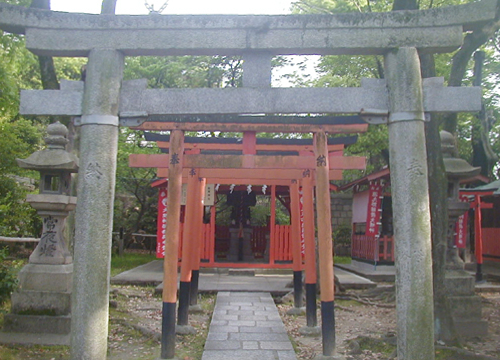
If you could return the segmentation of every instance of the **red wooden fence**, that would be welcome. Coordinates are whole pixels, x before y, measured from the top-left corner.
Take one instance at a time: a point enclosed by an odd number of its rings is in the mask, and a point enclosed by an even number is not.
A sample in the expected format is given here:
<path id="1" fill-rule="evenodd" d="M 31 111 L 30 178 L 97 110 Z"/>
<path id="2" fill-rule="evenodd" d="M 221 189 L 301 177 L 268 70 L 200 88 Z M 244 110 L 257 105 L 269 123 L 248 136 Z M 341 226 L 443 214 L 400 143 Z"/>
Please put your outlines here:
<path id="1" fill-rule="evenodd" d="M 352 257 L 372 261 L 381 261 L 394 262 L 394 244 L 393 237 L 383 237 L 377 240 L 375 236 L 357 235 L 352 235 L 352 244 L 351 251 Z"/>
<path id="2" fill-rule="evenodd" d="M 289 225 L 275 225 L 274 230 L 274 249 L 275 261 L 292 261 L 292 248 L 290 232 L 291 226 Z"/>
<path id="3" fill-rule="evenodd" d="M 483 252 L 483 256 L 489 260 L 500 261 L 500 228 L 482 228 Z"/>

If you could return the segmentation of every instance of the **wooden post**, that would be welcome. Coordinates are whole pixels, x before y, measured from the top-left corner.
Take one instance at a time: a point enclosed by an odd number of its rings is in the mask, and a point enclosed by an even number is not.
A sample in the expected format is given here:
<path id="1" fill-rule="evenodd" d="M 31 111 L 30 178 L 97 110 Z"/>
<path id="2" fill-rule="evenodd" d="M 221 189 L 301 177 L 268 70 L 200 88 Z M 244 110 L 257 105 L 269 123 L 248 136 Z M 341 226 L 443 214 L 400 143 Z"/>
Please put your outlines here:
<path id="1" fill-rule="evenodd" d="M 177 297 L 177 272 L 180 218 L 181 195 L 182 189 L 182 178 L 184 143 L 184 135 L 183 131 L 177 130 L 172 130 L 170 140 L 169 174 L 168 189 L 167 216 L 166 223 L 167 229 L 165 243 L 164 271 L 162 301 L 163 299 L 162 318 L 161 359 L 173 359 L 175 354 L 175 313 Z"/>
<path id="2" fill-rule="evenodd" d="M 335 328 L 334 305 L 334 281 L 333 258 L 331 215 L 331 206 L 329 176 L 328 171 L 329 167 L 327 138 L 325 132 L 319 132 L 314 134 L 314 143 L 316 162 L 316 194 L 317 216 L 318 238 L 319 268 L 320 278 L 321 300 L 322 331 L 323 341 L 323 356 L 332 356 L 335 350 Z"/>
<path id="3" fill-rule="evenodd" d="M 272 185 L 271 188 L 271 193 L 270 216 L 270 245 L 269 247 L 270 251 L 269 262 L 272 266 L 275 262 L 275 258 L 276 256 L 275 251 L 276 241 L 275 234 L 276 212 L 276 185 Z"/>
<path id="4" fill-rule="evenodd" d="M 198 178 L 196 193 L 195 223 L 195 232 L 193 240 L 194 240 L 192 255 L 192 275 L 191 279 L 190 302 L 190 306 L 196 306 L 198 297 L 199 272 L 200 268 L 200 255 L 203 244 L 204 234 L 203 214 L 204 210 L 204 202 L 206 179 L 202 178 Z"/>
<path id="5" fill-rule="evenodd" d="M 300 206 L 299 201 L 299 185 L 297 180 L 292 180 L 290 188 L 290 200 L 291 232 L 291 236 L 293 260 L 293 272 L 294 294 L 294 308 L 301 308 L 303 305 L 302 299 L 303 295 L 302 286 L 302 265 L 301 242 Z"/>
<path id="6" fill-rule="evenodd" d="M 304 222 L 305 244 L 305 255 L 306 301 L 306 313 L 307 327 L 313 328 L 317 326 L 316 301 L 316 284 L 317 280 L 316 267 L 316 254 L 314 222 L 313 188 L 312 183 L 312 175 L 310 170 L 305 170 L 302 181 Z"/>

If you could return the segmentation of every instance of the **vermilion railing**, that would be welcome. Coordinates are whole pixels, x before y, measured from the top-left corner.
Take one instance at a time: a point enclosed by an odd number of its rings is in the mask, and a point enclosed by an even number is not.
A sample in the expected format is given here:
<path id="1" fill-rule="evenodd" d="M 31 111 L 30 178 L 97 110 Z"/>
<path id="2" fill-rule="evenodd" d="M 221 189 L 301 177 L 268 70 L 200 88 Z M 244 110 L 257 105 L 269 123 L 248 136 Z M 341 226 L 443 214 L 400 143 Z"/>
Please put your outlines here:
<path id="1" fill-rule="evenodd" d="M 274 225 L 274 249 L 275 261 L 292 261 L 292 251 L 290 231 L 291 227 L 290 225 Z"/>
<path id="2" fill-rule="evenodd" d="M 367 260 L 378 261 L 377 256 L 377 241 L 374 236 L 358 235 L 353 235 L 352 238 L 351 251 L 352 257 Z"/>
<path id="3" fill-rule="evenodd" d="M 381 261 L 394 262 L 394 242 L 393 237 L 389 237 L 385 236 L 378 239 L 374 236 L 358 235 L 353 235 L 352 238 L 351 253 L 353 258 L 374 261 L 376 262 Z"/>
<path id="4" fill-rule="evenodd" d="M 378 260 L 376 261 L 381 261 L 394 262 L 394 238 L 385 236 L 380 238 L 379 239 L 379 245 Z"/>
<path id="5" fill-rule="evenodd" d="M 251 243 L 252 250 L 257 259 L 264 257 L 265 253 L 269 249 L 267 244 L 271 237 L 274 239 L 274 261 L 292 261 L 291 227 L 290 225 L 274 225 L 274 234 L 270 234 L 269 227 L 266 226 L 253 228 Z M 227 252 L 229 249 L 229 244 L 230 234 L 229 227 L 225 226 L 216 226 L 215 228 L 210 224 L 203 224 L 203 234 L 200 252 L 200 259 L 205 263 L 213 263 L 214 259 L 214 254 L 218 252 Z M 180 222 L 179 241 L 179 250 L 178 254 L 180 263 L 182 258 L 183 236 L 184 224 Z M 224 242 L 216 243 L 215 238 L 226 240 Z"/>
<path id="6" fill-rule="evenodd" d="M 261 227 L 254 227 L 253 229 L 251 243 L 252 250 L 256 258 L 260 258 L 264 257 L 265 252 L 267 248 L 267 242 L 269 238 L 269 229 L 266 225 Z"/>

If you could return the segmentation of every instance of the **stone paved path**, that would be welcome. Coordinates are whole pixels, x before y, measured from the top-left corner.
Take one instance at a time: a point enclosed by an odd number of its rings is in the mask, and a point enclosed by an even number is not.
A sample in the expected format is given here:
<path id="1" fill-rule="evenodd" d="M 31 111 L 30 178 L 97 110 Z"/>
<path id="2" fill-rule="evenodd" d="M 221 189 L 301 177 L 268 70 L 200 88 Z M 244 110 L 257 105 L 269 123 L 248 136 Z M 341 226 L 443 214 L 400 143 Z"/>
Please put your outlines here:
<path id="1" fill-rule="evenodd" d="M 216 304 L 203 354 L 202 360 L 231 360 L 235 359 L 256 360 L 297 360 L 296 356 L 289 338 L 270 293 L 246 292 L 218 292 Z"/>

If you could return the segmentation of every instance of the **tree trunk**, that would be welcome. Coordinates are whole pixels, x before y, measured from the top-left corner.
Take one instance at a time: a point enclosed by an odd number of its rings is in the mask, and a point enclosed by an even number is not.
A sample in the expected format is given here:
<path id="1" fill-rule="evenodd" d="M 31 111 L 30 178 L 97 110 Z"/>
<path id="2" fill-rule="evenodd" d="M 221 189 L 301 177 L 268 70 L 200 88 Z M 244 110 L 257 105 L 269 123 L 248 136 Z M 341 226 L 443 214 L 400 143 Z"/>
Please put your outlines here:
<path id="1" fill-rule="evenodd" d="M 59 90 L 59 84 L 55 70 L 53 58 L 48 56 L 38 56 L 39 63 L 41 76 L 42 85 L 44 89 Z M 50 10 L 50 0 L 32 0 L 30 7 L 31 8 Z"/>

